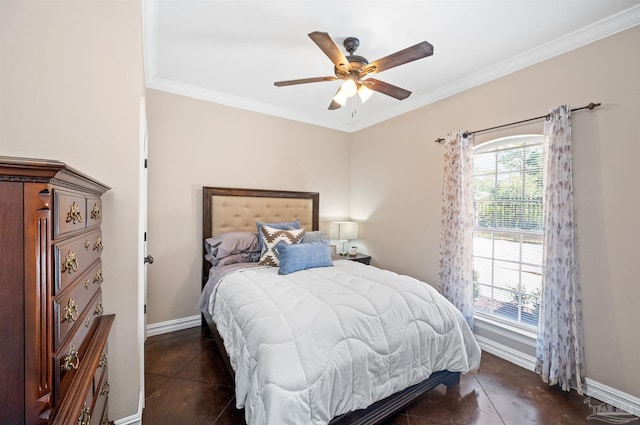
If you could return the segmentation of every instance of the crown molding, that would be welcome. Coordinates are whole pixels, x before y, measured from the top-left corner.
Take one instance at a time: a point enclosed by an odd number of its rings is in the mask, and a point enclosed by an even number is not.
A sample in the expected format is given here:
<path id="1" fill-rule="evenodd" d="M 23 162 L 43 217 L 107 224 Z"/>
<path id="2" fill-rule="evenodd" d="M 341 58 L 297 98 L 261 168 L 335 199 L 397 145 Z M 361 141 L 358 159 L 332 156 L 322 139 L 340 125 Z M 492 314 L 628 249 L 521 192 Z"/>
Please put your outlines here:
<path id="1" fill-rule="evenodd" d="M 255 112 L 304 123 L 347 132 L 351 132 L 350 128 L 341 123 L 329 120 L 319 120 L 315 117 L 286 108 L 279 107 L 269 104 L 258 102 L 253 100 L 218 92 L 164 78 L 156 77 L 145 85 L 149 88 L 189 97 L 241 109 Z"/>
<path id="2" fill-rule="evenodd" d="M 157 33 L 157 0 L 144 0 L 143 5 L 143 32 L 146 87 L 264 114 L 350 133 L 358 131 L 486 83 L 625 30 L 640 24 L 640 4 L 587 26 L 540 46 L 431 91 L 421 96 L 405 100 L 384 112 L 361 119 L 351 124 L 330 120 L 321 120 L 316 117 L 293 110 L 213 91 L 167 79 L 158 76 L 156 67 Z"/>

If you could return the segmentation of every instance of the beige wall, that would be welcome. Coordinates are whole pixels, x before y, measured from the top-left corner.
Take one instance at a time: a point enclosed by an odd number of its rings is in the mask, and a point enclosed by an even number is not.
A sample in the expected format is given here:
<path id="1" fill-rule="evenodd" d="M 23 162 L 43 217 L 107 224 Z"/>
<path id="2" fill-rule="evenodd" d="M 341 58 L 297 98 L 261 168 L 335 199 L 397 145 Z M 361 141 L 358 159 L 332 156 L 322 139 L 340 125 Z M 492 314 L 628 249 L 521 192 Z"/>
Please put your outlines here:
<path id="1" fill-rule="evenodd" d="M 103 255 L 105 283 L 103 287 L 105 312 L 117 314 L 109 343 L 110 417 L 116 419 L 135 414 L 138 407 L 140 366 L 138 362 L 137 302 L 138 229 L 139 109 L 140 97 L 143 92 L 141 36 L 141 1 L 66 1 L 62 2 L 0 1 L 0 126 L 1 154 L 60 160 L 112 187 L 103 199 L 104 212 L 103 229 L 105 250 Z"/>
<path id="2" fill-rule="evenodd" d="M 442 169 L 442 148 L 432 140 L 458 128 L 475 129 L 536 115 L 562 102 L 578 106 L 597 100 L 605 105 L 597 111 L 576 113 L 573 120 L 576 201 L 581 253 L 588 377 L 638 397 L 640 342 L 635 304 L 640 298 L 637 218 L 640 205 L 633 182 L 640 145 L 640 131 L 635 121 L 640 117 L 640 57 L 637 53 L 638 27 L 352 135 L 155 91 L 147 91 L 149 131 L 149 251 L 157 260 L 149 270 L 149 324 L 195 315 L 200 278 L 201 185 L 319 191 L 322 220 L 350 217 L 362 220 L 361 237 L 375 264 L 437 283 Z M 113 187 L 105 197 L 105 270 L 109 270 L 104 291 L 106 311 L 118 314 L 110 343 L 111 417 L 116 419 L 135 414 L 138 404 L 140 366 L 135 360 L 137 307 L 138 181 L 138 109 L 142 86 L 140 1 L 73 1 L 57 2 L 0 1 L 0 154 L 59 159 Z M 477 141 L 527 131 L 540 131 L 541 124 L 480 136 Z M 276 167 L 265 170 L 263 163 L 276 163 Z"/>
<path id="3" fill-rule="evenodd" d="M 149 134 L 148 251 L 156 260 L 148 269 L 147 321 L 151 324 L 198 315 L 197 304 L 201 287 L 202 225 L 202 186 L 272 189 L 320 192 L 320 229 L 325 230 L 324 220 L 348 217 L 349 205 L 349 181 L 348 134 L 323 128 L 149 89 L 147 99 Z"/>
<path id="4" fill-rule="evenodd" d="M 572 114 L 572 131 L 574 146 L 574 187 L 580 252 L 587 372 L 587 377 L 640 398 L 640 335 L 637 309 L 640 298 L 640 228 L 637 223 L 640 216 L 640 199 L 637 195 L 637 162 L 640 157 L 640 55 L 638 51 L 640 26 L 629 30 L 359 132 L 353 136 L 351 156 L 351 216 L 364 220 L 362 235 L 377 264 L 437 284 L 442 177 L 442 149 L 434 140 L 458 129 L 473 130 L 544 114 L 551 107 L 565 103 L 577 107 L 592 102 L 602 102 L 604 106 L 592 112 L 585 111 Z M 511 134 L 542 132 L 542 122 L 475 137 L 476 143 Z"/>

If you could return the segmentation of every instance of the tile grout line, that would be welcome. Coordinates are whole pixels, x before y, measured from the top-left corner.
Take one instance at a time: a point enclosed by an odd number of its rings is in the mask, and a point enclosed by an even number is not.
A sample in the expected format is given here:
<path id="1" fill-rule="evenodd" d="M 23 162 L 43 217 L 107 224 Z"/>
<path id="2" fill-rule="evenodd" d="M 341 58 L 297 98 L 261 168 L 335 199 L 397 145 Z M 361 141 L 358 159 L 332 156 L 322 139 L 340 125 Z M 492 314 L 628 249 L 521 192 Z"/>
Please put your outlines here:
<path id="1" fill-rule="evenodd" d="M 172 374 L 168 375 L 155 374 L 155 375 L 160 376 L 167 376 L 172 378 L 176 377 L 179 373 L 196 360 L 206 351 L 201 347 L 199 351 L 192 358 L 185 362 L 183 362 L 182 366 L 173 372 Z M 144 372 L 147 373 L 149 372 Z"/>
<path id="2" fill-rule="evenodd" d="M 503 425 L 507 425 L 505 421 L 493 401 L 490 395 L 477 377 L 477 376 L 478 375 L 474 376 L 473 377 L 480 386 L 490 402 L 496 413 L 499 417 Z"/>
<path id="3" fill-rule="evenodd" d="M 199 356 L 201 356 L 204 351 L 202 347 L 200 347 L 200 349 L 196 355 L 191 359 L 188 361 L 183 363 L 182 367 L 175 371 L 175 375 L 177 375 L 188 366 L 192 363 L 197 360 Z"/>
<path id="4" fill-rule="evenodd" d="M 214 420 L 211 425 L 215 425 L 216 421 L 217 422 L 227 409 L 232 401 L 236 398 L 235 397 L 234 395 L 227 403 L 220 413 L 219 414 Z"/>

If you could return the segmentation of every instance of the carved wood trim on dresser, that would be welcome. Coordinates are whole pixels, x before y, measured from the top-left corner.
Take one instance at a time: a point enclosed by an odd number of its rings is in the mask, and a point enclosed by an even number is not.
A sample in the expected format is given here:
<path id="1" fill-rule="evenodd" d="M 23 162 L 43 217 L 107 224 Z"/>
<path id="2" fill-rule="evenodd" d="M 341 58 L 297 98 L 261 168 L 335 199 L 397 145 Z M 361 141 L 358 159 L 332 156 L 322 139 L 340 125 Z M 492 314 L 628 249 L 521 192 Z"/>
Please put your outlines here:
<path id="1" fill-rule="evenodd" d="M 107 423 L 108 407 L 107 340 L 115 315 L 103 315 L 102 288 L 104 280 L 100 256 L 103 248 L 101 224 L 102 220 L 101 196 L 109 187 L 59 161 L 4 157 L 0 156 L 0 325 L 0 424 L 73 424 L 83 425 Z"/>

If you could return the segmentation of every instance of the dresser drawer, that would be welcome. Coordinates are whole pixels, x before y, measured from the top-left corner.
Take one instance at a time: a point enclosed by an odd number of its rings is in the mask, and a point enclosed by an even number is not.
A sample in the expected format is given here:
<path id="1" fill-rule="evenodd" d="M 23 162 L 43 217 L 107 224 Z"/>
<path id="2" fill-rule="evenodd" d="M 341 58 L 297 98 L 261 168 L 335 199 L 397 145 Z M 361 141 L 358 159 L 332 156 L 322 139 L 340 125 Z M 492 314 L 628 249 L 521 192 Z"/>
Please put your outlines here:
<path id="1" fill-rule="evenodd" d="M 105 346 L 104 350 L 100 357 L 100 358 L 94 377 L 94 381 L 93 385 L 96 392 L 100 387 L 100 380 L 102 379 L 102 375 L 105 374 L 108 366 L 108 359 L 107 346 Z"/>
<path id="2" fill-rule="evenodd" d="M 108 417 L 108 403 L 105 407 L 102 418 L 99 424 L 102 425 L 110 425 L 110 423 Z"/>
<path id="3" fill-rule="evenodd" d="M 86 233 L 53 245 L 54 263 L 54 294 L 57 294 L 65 289 L 89 268 L 100 256 L 103 248 L 100 228 L 98 228 Z"/>
<path id="4" fill-rule="evenodd" d="M 85 311 L 98 290 L 102 281 L 102 266 L 101 261 L 99 258 L 89 269 L 85 274 L 81 276 L 76 280 L 64 291 L 58 294 L 54 300 L 54 351 L 59 345 L 76 326 L 81 326 L 82 321 L 81 318 L 85 316 L 84 327 L 90 327 L 91 319 L 93 315 L 86 315 Z"/>
<path id="5" fill-rule="evenodd" d="M 57 239 L 58 237 L 72 232 L 84 230 L 86 226 L 87 210 L 86 199 L 84 195 L 58 190 L 54 190 L 54 227 L 54 239 Z"/>
<path id="6" fill-rule="evenodd" d="M 101 425 L 104 415 L 110 390 L 110 386 L 108 379 L 107 369 L 103 367 L 98 384 L 94 389 L 94 396 L 91 420 L 91 425 Z"/>
<path id="7" fill-rule="evenodd" d="M 73 333 L 69 335 L 62 345 L 57 348 L 54 355 L 54 362 L 55 386 L 58 390 L 55 395 L 56 400 L 64 397 L 70 385 L 74 378 L 76 371 L 81 367 L 90 339 L 86 337 L 92 329 L 96 319 L 101 316 L 103 312 L 102 301 L 102 293 L 99 288 L 89 304 L 89 308 L 85 310 L 78 320 L 82 322 L 82 325 L 73 329 Z"/>
<path id="8" fill-rule="evenodd" d="M 84 402 L 78 413 L 77 421 L 77 425 L 88 425 L 92 423 L 91 407 L 93 402 L 94 397 L 93 390 L 89 390 L 85 396 Z"/>
<path id="9" fill-rule="evenodd" d="M 108 365 L 100 366 L 102 356 L 106 351 L 108 336 L 116 315 L 103 315 L 96 319 L 80 351 L 77 371 L 73 375 L 68 374 L 64 377 L 60 387 L 64 392 L 62 397 L 57 392 L 55 397 L 56 413 L 52 420 L 47 424 L 54 425 L 101 424 L 107 416 L 108 391 L 110 386 L 104 384 L 108 381 L 107 375 Z M 59 355 L 54 355 L 54 363 L 59 367 Z"/>
<path id="10" fill-rule="evenodd" d="M 102 202 L 100 198 L 94 197 L 86 197 L 87 221 L 87 228 L 101 225 L 102 220 Z"/>

